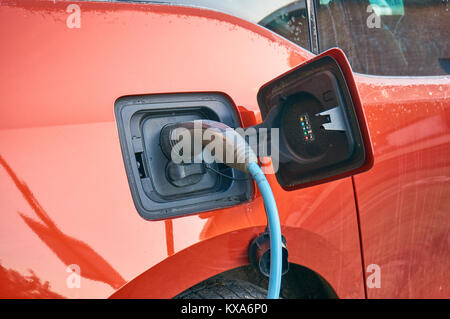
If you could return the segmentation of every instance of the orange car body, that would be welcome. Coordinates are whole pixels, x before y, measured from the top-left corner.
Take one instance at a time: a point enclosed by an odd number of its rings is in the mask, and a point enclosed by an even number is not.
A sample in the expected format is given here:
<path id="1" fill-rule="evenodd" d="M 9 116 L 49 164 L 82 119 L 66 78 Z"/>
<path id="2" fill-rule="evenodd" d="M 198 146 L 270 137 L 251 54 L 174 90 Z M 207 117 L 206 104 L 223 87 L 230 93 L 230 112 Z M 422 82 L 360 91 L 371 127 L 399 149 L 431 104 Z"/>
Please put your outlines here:
<path id="1" fill-rule="evenodd" d="M 261 121 L 256 95 L 260 86 L 293 67 L 311 58 L 312 54 L 257 25 L 218 12 L 186 7 L 115 3 L 81 2 L 81 28 L 67 28 L 67 1 L 2 1 L 0 8 L 1 67 L 0 80 L 0 294 L 1 298 L 32 297 L 103 298 L 170 298 L 197 283 L 221 272 L 248 264 L 248 243 L 265 228 L 266 220 L 262 198 L 258 192 L 250 202 L 229 208 L 162 221 L 147 221 L 140 217 L 133 204 L 124 168 L 113 109 L 116 98 L 126 95 L 178 92 L 224 92 L 234 102 L 244 127 L 256 124 Z M 341 298 L 447 298 L 450 294 L 449 266 L 450 256 L 450 79 L 446 77 L 396 78 L 355 75 L 373 141 L 375 165 L 369 172 L 320 185 L 288 192 L 281 189 L 273 175 L 268 177 L 277 201 L 283 232 L 288 242 L 289 261 L 312 269 L 323 277 Z M 67 267 L 72 264 L 80 265 L 82 279 L 80 289 L 67 286 Z M 369 288 L 366 283 L 370 264 L 380 265 L 381 288 Z M 34 287 L 31 293 L 23 288 L 27 285 Z"/>

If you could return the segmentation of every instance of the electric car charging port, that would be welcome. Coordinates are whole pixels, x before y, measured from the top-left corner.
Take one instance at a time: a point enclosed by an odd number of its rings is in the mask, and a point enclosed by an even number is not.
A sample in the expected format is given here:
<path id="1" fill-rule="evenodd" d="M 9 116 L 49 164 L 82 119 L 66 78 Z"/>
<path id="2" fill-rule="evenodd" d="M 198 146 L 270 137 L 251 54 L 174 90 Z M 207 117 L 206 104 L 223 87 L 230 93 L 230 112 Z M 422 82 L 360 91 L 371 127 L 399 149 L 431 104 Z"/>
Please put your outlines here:
<path id="1" fill-rule="evenodd" d="M 212 163 L 208 168 L 204 163 L 180 164 L 173 163 L 161 148 L 160 133 L 164 126 L 176 123 L 204 119 L 217 121 L 234 128 L 239 126 L 238 116 L 232 103 L 227 97 L 218 93 L 188 93 L 186 94 L 165 94 L 121 97 L 115 102 L 115 111 L 122 151 L 128 179 L 134 202 L 139 214 L 146 219 L 162 219 L 217 209 L 235 205 L 249 200 L 253 192 L 252 184 L 247 174 L 220 164 Z"/>

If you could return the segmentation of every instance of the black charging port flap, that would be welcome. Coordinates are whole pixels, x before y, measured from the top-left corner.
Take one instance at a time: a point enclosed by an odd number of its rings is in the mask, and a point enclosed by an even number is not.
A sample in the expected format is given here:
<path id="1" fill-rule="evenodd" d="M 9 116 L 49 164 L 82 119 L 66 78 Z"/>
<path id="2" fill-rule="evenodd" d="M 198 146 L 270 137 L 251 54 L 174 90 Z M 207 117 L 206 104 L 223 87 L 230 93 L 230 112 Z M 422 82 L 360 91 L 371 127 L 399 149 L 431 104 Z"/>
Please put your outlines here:
<path id="1" fill-rule="evenodd" d="M 279 128 L 279 163 L 276 175 L 278 182 L 284 189 L 289 190 L 318 184 L 335 179 L 359 173 L 370 168 L 373 162 L 372 147 L 364 114 L 351 69 L 343 52 L 338 49 L 332 49 L 278 77 L 261 87 L 258 93 L 258 101 L 264 122 L 258 127 Z"/>

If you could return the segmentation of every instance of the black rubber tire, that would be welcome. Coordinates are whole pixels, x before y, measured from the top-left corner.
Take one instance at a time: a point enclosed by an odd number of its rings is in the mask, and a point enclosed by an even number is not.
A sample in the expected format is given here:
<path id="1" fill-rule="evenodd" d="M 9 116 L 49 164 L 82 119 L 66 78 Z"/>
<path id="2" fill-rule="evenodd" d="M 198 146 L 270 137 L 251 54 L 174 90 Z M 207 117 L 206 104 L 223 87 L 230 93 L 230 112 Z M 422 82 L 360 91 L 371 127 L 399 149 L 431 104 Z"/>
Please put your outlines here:
<path id="1" fill-rule="evenodd" d="M 210 279 L 196 285 L 183 292 L 173 299 L 265 299 L 267 295 L 267 290 L 242 280 L 226 279 Z"/>

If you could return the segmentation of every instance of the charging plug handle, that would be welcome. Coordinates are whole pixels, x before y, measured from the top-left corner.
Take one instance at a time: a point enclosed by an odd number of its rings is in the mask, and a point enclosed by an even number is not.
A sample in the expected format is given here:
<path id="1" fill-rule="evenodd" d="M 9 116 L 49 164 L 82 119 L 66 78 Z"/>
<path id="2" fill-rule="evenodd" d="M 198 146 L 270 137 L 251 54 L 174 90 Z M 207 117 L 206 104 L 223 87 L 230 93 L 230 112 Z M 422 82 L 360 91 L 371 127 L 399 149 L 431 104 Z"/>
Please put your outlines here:
<path id="1" fill-rule="evenodd" d="M 204 148 L 208 149 L 214 154 L 215 161 L 244 172 L 248 173 L 248 163 L 257 162 L 257 156 L 242 136 L 228 126 L 219 122 L 208 120 L 195 120 L 193 121 L 169 124 L 163 127 L 160 134 L 160 145 L 163 152 L 169 160 L 179 163 L 192 163 L 194 158 L 202 154 Z M 184 154 L 186 147 L 190 142 L 190 154 Z M 222 146 L 218 149 L 210 149 L 218 145 Z M 215 144 L 210 142 L 215 140 Z M 187 141 L 183 140 L 187 137 Z"/>

